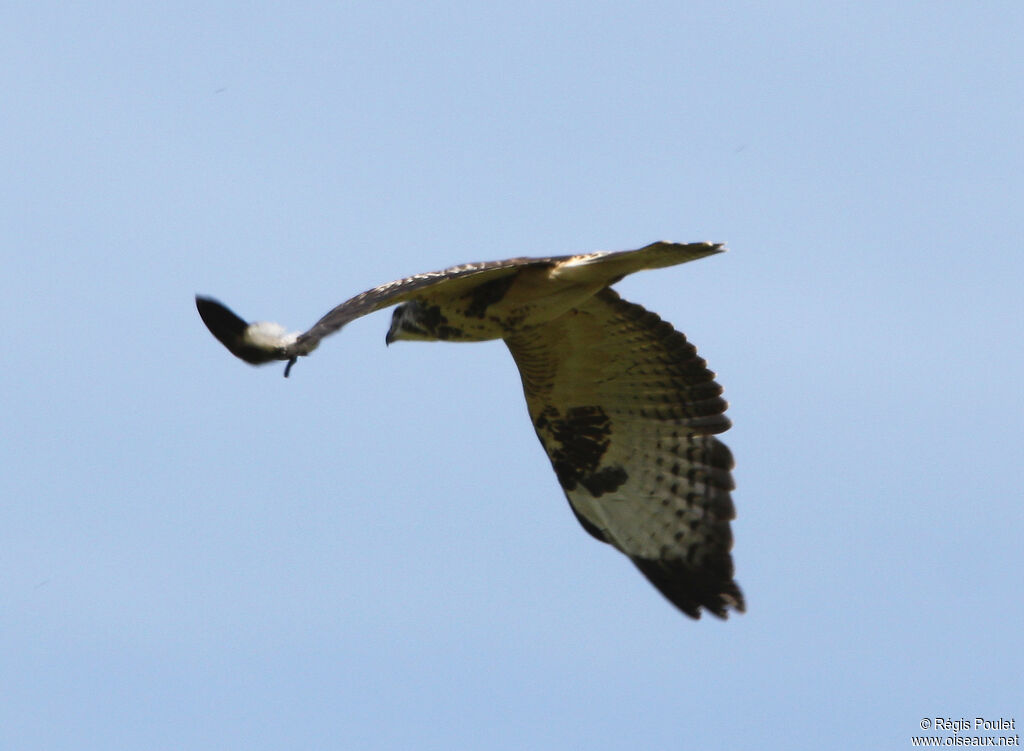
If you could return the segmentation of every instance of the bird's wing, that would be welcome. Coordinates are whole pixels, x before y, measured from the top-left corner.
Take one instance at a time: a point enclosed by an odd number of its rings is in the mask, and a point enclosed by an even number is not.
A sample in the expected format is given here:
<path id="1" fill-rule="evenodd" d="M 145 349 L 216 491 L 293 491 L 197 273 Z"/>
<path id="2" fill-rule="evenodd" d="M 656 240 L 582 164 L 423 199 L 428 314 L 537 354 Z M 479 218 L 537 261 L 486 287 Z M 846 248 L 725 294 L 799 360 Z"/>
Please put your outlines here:
<path id="1" fill-rule="evenodd" d="M 521 257 L 498 261 L 462 264 L 438 271 L 428 272 L 393 281 L 361 293 L 335 307 L 305 332 L 288 332 L 279 324 L 245 321 L 216 299 L 196 295 L 196 305 L 202 319 L 214 336 L 236 356 L 251 364 L 261 364 L 277 360 L 295 361 L 297 357 L 307 355 L 317 347 L 322 339 L 339 330 L 352 320 L 384 308 L 404 302 L 444 285 L 444 294 L 454 297 L 476 286 L 518 273 L 525 268 L 548 267 L 557 280 L 582 283 L 611 283 L 625 275 L 644 268 L 657 268 L 699 258 L 720 251 L 722 246 L 708 243 L 680 244 L 657 242 L 637 250 L 619 251 L 601 251 L 585 254 L 535 258 Z"/>
<path id="2" fill-rule="evenodd" d="M 455 296 L 469 288 L 503 277 L 515 274 L 527 267 L 540 266 L 551 266 L 560 261 L 562 257 L 546 258 L 516 258 L 498 261 L 463 264 L 438 271 L 419 274 L 382 285 L 355 296 L 332 309 L 307 331 L 299 336 L 296 344 L 300 347 L 309 342 L 314 346 L 323 338 L 339 330 L 345 325 L 355 319 L 376 311 L 411 299 L 441 285 L 445 285 L 445 293 Z"/>
<path id="3" fill-rule="evenodd" d="M 742 612 L 745 600 L 733 577 L 731 522 L 735 514 L 731 498 L 733 461 L 729 449 L 712 435 L 728 429 L 727 406 L 712 373 L 686 338 L 657 316 L 605 289 L 576 309 L 547 324 L 526 329 L 505 340 L 519 368 L 531 419 L 575 514 L 587 531 L 625 553 L 660 591 L 687 615 L 699 617 L 701 608 L 725 618 L 729 607 Z"/>
<path id="4" fill-rule="evenodd" d="M 570 256 L 545 258 L 517 258 L 500 261 L 465 264 L 438 271 L 419 274 L 384 284 L 357 295 L 335 307 L 304 333 L 288 333 L 280 325 L 260 322 L 249 323 L 238 316 L 226 306 L 212 298 L 196 295 L 196 303 L 199 314 L 210 331 L 229 351 L 250 364 L 261 364 L 278 360 L 294 360 L 313 351 L 324 337 L 336 332 L 353 320 L 381 309 L 407 301 L 439 285 L 445 285 L 446 291 L 456 295 L 475 285 L 517 273 L 522 269 L 539 265 L 552 266 Z"/>

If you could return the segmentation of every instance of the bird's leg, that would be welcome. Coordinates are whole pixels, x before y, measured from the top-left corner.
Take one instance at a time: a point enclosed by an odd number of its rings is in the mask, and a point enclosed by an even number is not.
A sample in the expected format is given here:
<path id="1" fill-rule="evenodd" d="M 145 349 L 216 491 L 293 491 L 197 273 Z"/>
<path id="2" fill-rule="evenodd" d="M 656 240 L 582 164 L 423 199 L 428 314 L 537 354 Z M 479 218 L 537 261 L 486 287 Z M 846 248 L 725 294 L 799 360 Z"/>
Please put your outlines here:
<path id="1" fill-rule="evenodd" d="M 292 357 L 288 362 L 284 371 L 284 376 L 285 378 L 289 377 L 289 374 L 292 367 L 297 361 L 297 357 Z"/>

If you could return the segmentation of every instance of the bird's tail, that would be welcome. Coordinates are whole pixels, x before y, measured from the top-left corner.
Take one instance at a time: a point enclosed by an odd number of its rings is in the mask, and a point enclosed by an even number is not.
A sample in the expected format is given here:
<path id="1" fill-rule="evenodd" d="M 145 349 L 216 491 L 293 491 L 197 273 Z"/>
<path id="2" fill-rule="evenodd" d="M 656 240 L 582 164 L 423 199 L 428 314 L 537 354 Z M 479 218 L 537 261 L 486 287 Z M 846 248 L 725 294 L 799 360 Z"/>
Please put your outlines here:
<path id="1" fill-rule="evenodd" d="M 724 244 L 704 243 L 681 244 L 662 242 L 657 242 L 637 250 L 594 253 L 576 257 L 558 266 L 553 275 L 556 279 L 578 283 L 593 283 L 607 280 L 609 284 L 637 271 L 668 267 L 726 251 Z"/>

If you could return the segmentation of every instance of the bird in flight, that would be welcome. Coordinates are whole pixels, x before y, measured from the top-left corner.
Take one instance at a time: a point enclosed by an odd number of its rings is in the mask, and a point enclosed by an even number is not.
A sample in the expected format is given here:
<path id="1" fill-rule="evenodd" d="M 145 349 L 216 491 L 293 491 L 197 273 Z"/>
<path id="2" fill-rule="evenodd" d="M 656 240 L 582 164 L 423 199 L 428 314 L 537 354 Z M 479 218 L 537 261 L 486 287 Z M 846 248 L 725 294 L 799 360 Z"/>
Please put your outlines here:
<path id="1" fill-rule="evenodd" d="M 699 619 L 702 608 L 720 618 L 745 609 L 743 594 L 733 578 L 731 520 L 736 516 L 731 496 L 733 458 L 728 448 L 714 436 L 730 428 L 721 387 L 687 338 L 655 314 L 622 299 L 610 286 L 636 271 L 669 267 L 724 251 L 723 245 L 707 243 L 681 244 L 658 242 L 637 250 L 471 263 L 407 277 L 373 288 L 338 305 L 306 331 L 289 333 L 279 324 L 244 321 L 219 301 L 197 295 L 197 310 L 209 330 L 231 353 L 251 364 L 286 361 L 285 377 L 299 358 L 309 355 L 322 340 L 354 319 L 396 304 L 386 342 L 408 340 L 465 342 L 503 339 L 520 371 L 530 419 L 577 519 L 588 533 L 624 553 L 668 600 L 688 616 Z"/>

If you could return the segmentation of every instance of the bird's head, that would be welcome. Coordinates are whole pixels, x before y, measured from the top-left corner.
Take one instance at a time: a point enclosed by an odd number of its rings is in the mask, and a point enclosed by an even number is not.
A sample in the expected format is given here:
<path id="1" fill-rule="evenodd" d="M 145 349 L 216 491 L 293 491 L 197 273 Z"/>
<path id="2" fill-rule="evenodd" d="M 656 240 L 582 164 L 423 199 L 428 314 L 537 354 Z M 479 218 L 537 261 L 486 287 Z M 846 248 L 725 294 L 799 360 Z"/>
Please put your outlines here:
<path id="1" fill-rule="evenodd" d="M 433 341 L 443 337 L 439 336 L 437 332 L 439 326 L 443 325 L 444 319 L 439 313 L 436 306 L 429 306 L 416 299 L 397 306 L 393 313 L 390 327 L 386 337 L 386 344 L 401 340 L 422 341 Z"/>

